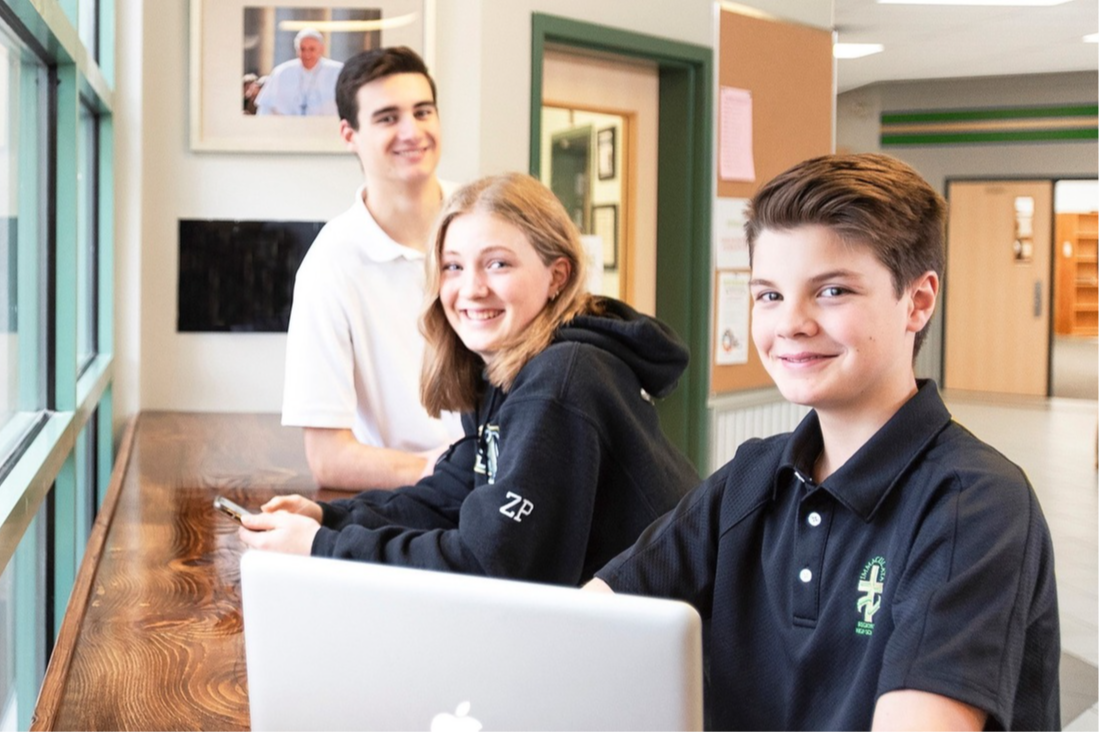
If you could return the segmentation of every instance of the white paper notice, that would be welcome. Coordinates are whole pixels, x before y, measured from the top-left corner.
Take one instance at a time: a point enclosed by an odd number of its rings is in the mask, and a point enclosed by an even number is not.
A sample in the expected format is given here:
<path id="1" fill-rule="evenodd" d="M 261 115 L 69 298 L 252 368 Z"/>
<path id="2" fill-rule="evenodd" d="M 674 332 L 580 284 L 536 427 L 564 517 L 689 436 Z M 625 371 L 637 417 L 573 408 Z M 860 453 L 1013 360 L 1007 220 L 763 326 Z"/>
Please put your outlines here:
<path id="1" fill-rule="evenodd" d="M 714 228 L 713 265 L 715 269 L 749 269 L 749 258 L 744 226 L 749 200 L 740 198 L 716 198 L 713 222 Z"/>
<path id="2" fill-rule="evenodd" d="M 750 301 L 749 284 L 749 274 L 742 272 L 722 272 L 719 277 L 718 292 L 716 340 L 714 346 L 715 361 L 717 365 L 729 365 L 744 364 L 748 362 L 749 319 Z"/>
<path id="3" fill-rule="evenodd" d="M 602 293 L 604 270 L 603 266 L 604 246 L 603 237 L 594 235 L 581 235 L 580 239 L 588 259 L 588 277 L 587 288 L 590 293 Z"/>
<path id="4" fill-rule="evenodd" d="M 720 87 L 719 144 L 719 172 L 721 180 L 750 182 L 755 180 L 753 149 L 752 100 L 750 91 L 729 87 Z"/>

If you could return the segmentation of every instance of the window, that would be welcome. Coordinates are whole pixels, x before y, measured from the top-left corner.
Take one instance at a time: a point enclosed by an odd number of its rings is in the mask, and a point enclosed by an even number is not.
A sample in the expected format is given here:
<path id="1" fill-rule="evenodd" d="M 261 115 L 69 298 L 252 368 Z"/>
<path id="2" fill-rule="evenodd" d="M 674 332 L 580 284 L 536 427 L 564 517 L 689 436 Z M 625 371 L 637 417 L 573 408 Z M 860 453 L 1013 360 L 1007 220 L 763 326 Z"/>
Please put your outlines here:
<path id="1" fill-rule="evenodd" d="M 6 466 L 41 420 L 45 402 L 45 232 L 45 164 L 46 70 L 6 28 L 0 28 L 0 135 L 0 260 L 3 264 L 0 280 L 0 412 L 0 466 Z"/>
<path id="2" fill-rule="evenodd" d="M 82 558 L 98 509 L 96 484 L 98 471 L 96 448 L 97 436 L 97 415 L 93 415 L 78 438 L 75 451 L 76 463 L 76 540 L 73 545 L 76 552 L 77 566 Z"/>
<path id="3" fill-rule="evenodd" d="M 77 345 L 77 373 L 82 374 L 97 354 L 98 286 L 97 268 L 98 250 L 97 232 L 98 218 L 97 184 L 98 172 L 98 119 L 87 104 L 81 102 L 79 116 L 79 149 L 77 169 Z"/>
<path id="4" fill-rule="evenodd" d="M 10 565 L 0 576 L 0 660 L 0 714 L 0 730 L 16 729 L 18 695 L 14 684 L 15 674 L 16 635 L 13 615 L 14 605 L 14 567 Z"/>
<path id="5" fill-rule="evenodd" d="M 99 60 L 99 30 L 98 26 L 99 6 L 99 0 L 78 0 L 78 20 L 74 23 L 78 28 L 78 35 L 83 45 L 91 54 L 94 59 Z"/>
<path id="6" fill-rule="evenodd" d="M 113 194 L 108 155 L 102 174 L 99 148 L 112 149 L 111 83 L 95 60 L 99 53 L 113 61 L 113 26 L 99 27 L 98 18 L 113 18 L 113 0 L 67 0 L 46 3 L 0 0 L 0 207 L 0 522 L 5 534 L 0 546 L 0 731 L 28 728 L 53 644 L 83 556 L 98 502 L 109 479 L 112 454 L 112 299 L 109 292 L 114 243 L 109 212 Z"/>
<path id="7" fill-rule="evenodd" d="M 0 122 L 4 127 L 0 147 L 0 215 L 0 260 L 6 264 L 6 276 L 0 280 L 0 301 L 5 309 L 0 319 L 3 337 L 0 341 L 0 366 L 5 376 L 0 397 L 0 423 L 6 424 L 12 421 L 19 410 L 18 327 L 18 251 L 17 247 L 18 189 L 16 182 L 18 163 L 17 149 L 14 145 L 17 130 L 7 123 L 18 105 L 19 60 L 6 45 L 0 45 L 0 106 Z"/>
<path id="8" fill-rule="evenodd" d="M 0 574 L 0 731 L 26 729 L 37 698 L 40 681 L 45 671 L 46 608 L 45 523 L 45 504 L 31 523 L 14 555 Z"/>

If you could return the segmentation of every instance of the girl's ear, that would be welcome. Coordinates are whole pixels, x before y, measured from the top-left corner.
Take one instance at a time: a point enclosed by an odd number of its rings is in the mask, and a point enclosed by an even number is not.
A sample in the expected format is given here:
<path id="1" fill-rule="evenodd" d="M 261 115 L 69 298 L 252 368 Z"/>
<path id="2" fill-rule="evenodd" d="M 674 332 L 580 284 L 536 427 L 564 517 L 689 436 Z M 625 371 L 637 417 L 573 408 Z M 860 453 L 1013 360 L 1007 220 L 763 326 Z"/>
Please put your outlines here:
<path id="1" fill-rule="evenodd" d="M 572 268 L 571 263 L 566 257 L 560 257 L 550 264 L 549 268 L 551 271 L 551 284 L 550 293 L 556 297 L 555 293 L 559 293 L 568 283 L 570 278 Z"/>

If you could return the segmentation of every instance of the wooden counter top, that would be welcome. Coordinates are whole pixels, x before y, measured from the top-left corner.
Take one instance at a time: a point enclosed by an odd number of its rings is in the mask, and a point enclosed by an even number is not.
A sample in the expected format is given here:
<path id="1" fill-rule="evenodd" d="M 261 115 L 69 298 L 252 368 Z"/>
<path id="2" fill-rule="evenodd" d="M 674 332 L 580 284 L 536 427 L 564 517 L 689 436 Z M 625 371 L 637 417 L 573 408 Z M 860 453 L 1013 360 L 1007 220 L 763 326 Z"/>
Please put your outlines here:
<path id="1" fill-rule="evenodd" d="M 44 681 L 31 727 L 35 730 L 247 730 L 249 722 L 238 561 L 243 548 L 236 535 L 237 525 L 211 507 L 219 493 L 253 510 L 273 495 L 298 492 L 311 498 L 332 498 L 339 494 L 318 491 L 306 465 L 300 429 L 280 427 L 278 415 L 145 412 L 126 431 L 105 500 L 95 524 Z"/>

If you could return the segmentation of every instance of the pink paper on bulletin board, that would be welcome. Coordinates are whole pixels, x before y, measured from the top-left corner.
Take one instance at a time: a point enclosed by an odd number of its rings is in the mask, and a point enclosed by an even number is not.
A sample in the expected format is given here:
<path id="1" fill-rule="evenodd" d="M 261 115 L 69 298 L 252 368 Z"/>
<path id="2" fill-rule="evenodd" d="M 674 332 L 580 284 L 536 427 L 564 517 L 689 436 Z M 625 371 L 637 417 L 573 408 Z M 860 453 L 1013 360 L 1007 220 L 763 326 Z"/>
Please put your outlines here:
<path id="1" fill-rule="evenodd" d="M 755 180 L 755 168 L 753 154 L 752 108 L 751 92 L 745 89 L 722 86 L 720 90 L 720 113 L 719 160 L 720 176 L 722 180 L 751 182 Z"/>

